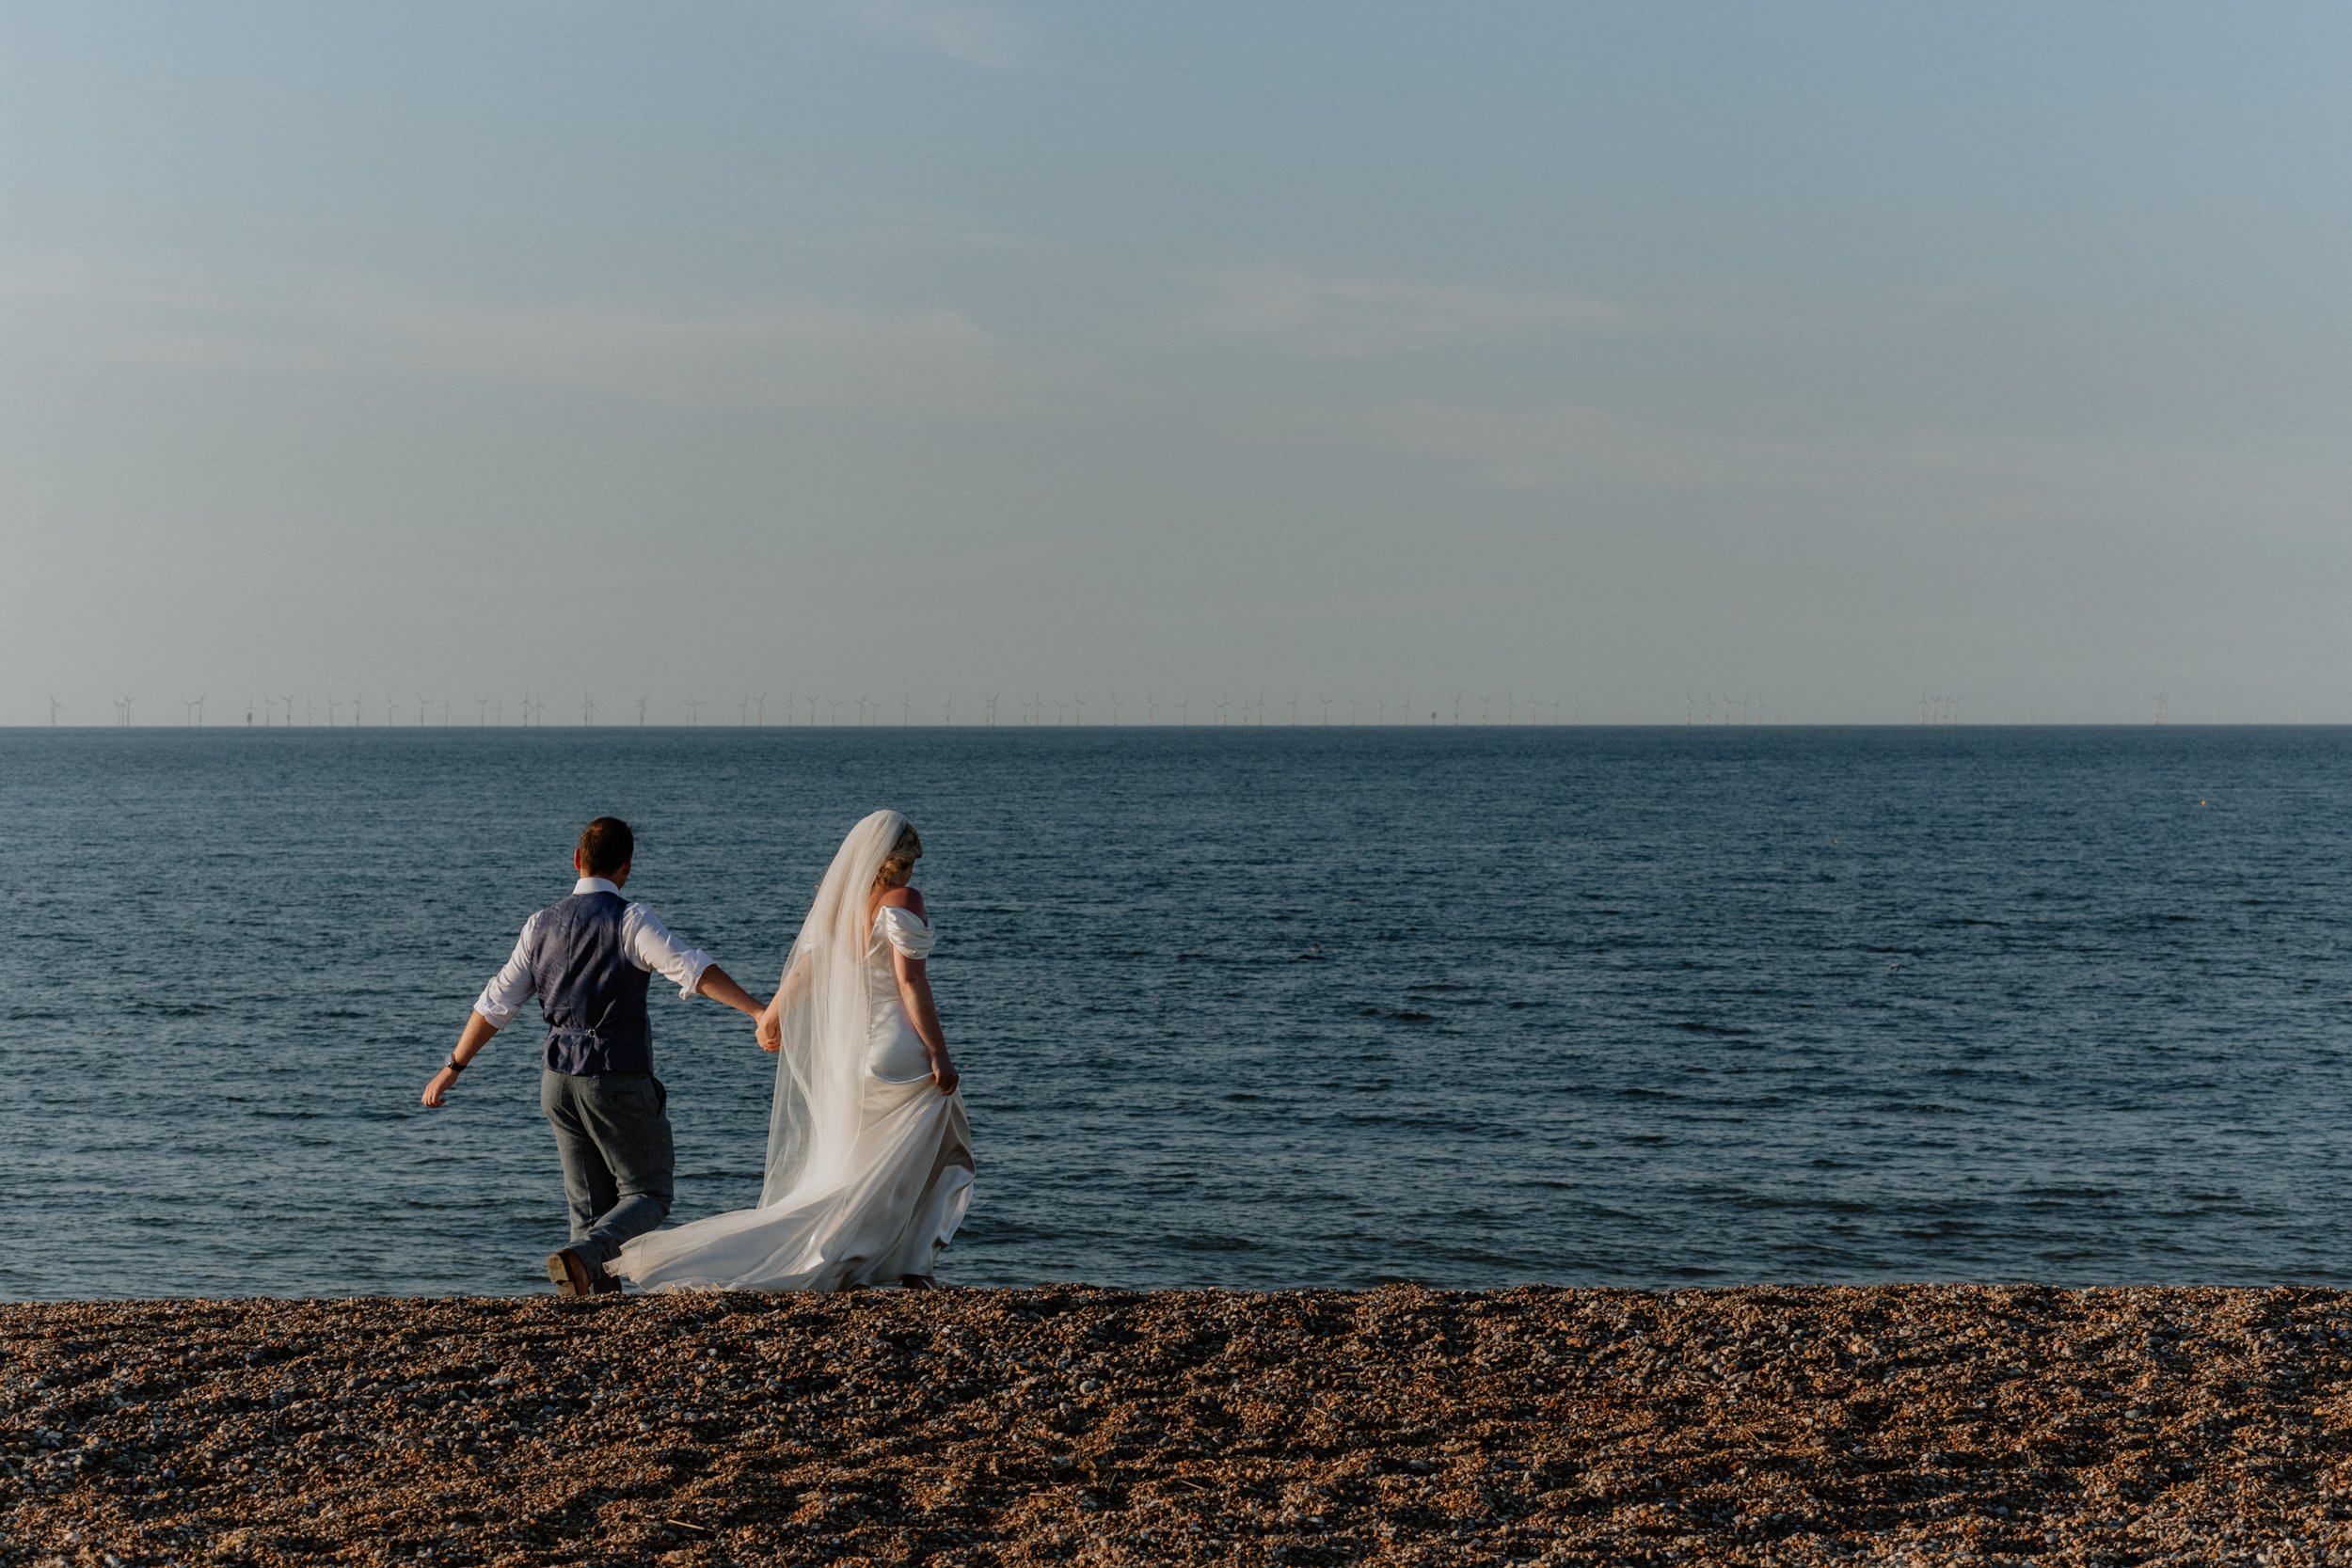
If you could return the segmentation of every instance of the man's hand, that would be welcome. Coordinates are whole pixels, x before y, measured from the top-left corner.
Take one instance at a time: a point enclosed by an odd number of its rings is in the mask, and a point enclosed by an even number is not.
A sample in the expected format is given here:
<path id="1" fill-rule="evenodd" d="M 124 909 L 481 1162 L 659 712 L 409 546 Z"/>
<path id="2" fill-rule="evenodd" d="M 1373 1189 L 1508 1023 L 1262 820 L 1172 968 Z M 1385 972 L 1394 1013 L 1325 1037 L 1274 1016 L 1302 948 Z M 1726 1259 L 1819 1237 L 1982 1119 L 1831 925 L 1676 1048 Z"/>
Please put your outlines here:
<path id="1" fill-rule="evenodd" d="M 755 1021 L 755 1035 L 759 1048 L 771 1054 L 780 1052 L 782 1041 L 781 1021 L 763 1011 Z"/>
<path id="2" fill-rule="evenodd" d="M 438 1108 L 443 1104 L 447 1091 L 455 1084 L 458 1074 L 445 1066 L 429 1081 L 421 1095 L 421 1104 L 429 1108 Z"/>

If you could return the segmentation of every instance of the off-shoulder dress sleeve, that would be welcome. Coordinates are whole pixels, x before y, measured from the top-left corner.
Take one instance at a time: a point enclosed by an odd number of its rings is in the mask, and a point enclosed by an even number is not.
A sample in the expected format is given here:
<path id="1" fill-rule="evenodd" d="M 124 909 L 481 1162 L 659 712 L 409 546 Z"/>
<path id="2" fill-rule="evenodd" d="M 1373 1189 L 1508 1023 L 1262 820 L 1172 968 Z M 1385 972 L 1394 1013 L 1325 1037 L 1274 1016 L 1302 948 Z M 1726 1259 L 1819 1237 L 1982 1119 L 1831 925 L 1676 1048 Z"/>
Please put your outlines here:
<path id="1" fill-rule="evenodd" d="M 883 937 L 897 952 L 912 959 L 926 959 L 936 944 L 936 935 L 930 927 L 914 915 L 911 911 L 898 906 L 883 906 L 879 912 L 877 924 Z"/>

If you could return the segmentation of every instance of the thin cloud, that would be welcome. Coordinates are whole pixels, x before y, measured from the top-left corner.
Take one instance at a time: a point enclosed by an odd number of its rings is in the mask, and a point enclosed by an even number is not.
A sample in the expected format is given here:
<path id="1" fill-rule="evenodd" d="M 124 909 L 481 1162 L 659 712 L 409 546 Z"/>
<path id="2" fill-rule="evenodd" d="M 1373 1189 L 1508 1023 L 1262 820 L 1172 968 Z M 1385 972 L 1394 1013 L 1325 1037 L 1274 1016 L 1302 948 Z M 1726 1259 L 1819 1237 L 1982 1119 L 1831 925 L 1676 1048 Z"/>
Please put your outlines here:
<path id="1" fill-rule="evenodd" d="M 0 268 L 0 329 L 23 350 L 121 364 L 301 373 L 409 372 L 580 390 L 688 406 L 832 408 L 979 413 L 996 410 L 1041 379 L 1008 340 L 952 309 L 882 309 L 860 303 L 795 298 L 673 305 L 592 299 L 519 305 L 450 298 L 396 278 L 328 271 L 227 277 L 56 258 Z"/>
<path id="2" fill-rule="evenodd" d="M 1021 64 L 1023 56 L 1018 30 L 1010 16 L 1001 7 L 964 0 L 850 0 L 837 11 L 849 24 L 885 41 L 988 70 L 1009 70 Z"/>
<path id="3" fill-rule="evenodd" d="M 1819 439 L 1763 438 L 1741 430 L 1635 417 L 1585 402 L 1505 407 L 1413 401 L 1268 425 L 1289 439 L 1324 440 L 1456 465 L 1479 482 L 1502 489 L 1571 489 L 1597 483 L 1667 492 L 1814 497 L 1823 507 L 1964 522 L 2113 524 L 2247 515 L 2291 509 L 2317 471 L 2341 485 L 2347 467 L 2335 457 L 2204 443 L 2074 440 L 1922 426 L 1874 433 L 1824 431 Z"/>
<path id="4" fill-rule="evenodd" d="M 1306 357 L 1349 359 L 1580 332 L 1617 332 L 1665 327 L 1673 320 L 1665 313 L 1620 300 L 1554 290 L 1512 288 L 1322 274 L 1289 266 L 1213 269 L 1188 275 L 1201 297 L 1168 324 L 1174 336 L 1214 344 L 1260 346 Z"/>

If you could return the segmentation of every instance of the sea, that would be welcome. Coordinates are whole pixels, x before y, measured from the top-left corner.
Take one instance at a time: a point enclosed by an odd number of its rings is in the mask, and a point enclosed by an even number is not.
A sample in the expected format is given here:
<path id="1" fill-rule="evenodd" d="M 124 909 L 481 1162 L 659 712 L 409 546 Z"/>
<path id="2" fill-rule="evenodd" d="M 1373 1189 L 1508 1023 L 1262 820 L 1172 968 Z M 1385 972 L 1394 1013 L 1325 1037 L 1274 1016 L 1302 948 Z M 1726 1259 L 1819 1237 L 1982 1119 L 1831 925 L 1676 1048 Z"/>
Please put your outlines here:
<path id="1" fill-rule="evenodd" d="M 979 1172 L 970 1216 L 940 1269 L 951 1286 L 1078 1281 L 1152 1289 L 1933 1281 L 2352 1285 L 2352 731 L 2321 728 L 1595 727 L 1429 726 L 0 730 L 0 1299 L 536 1292 L 565 1225 L 555 1150 L 538 1111 L 535 1009 L 495 1040 L 440 1111 L 418 1100 L 529 912 L 567 894 L 580 827 L 610 812 L 637 830 L 632 895 L 764 996 L 839 837 L 876 806 L 908 812 L 929 849 L 917 875 L 942 937 L 930 973 L 966 1096 Z M 656 984 L 655 1048 L 678 1146 L 676 1221 L 755 1202 L 775 1069 L 739 1014 Z"/>

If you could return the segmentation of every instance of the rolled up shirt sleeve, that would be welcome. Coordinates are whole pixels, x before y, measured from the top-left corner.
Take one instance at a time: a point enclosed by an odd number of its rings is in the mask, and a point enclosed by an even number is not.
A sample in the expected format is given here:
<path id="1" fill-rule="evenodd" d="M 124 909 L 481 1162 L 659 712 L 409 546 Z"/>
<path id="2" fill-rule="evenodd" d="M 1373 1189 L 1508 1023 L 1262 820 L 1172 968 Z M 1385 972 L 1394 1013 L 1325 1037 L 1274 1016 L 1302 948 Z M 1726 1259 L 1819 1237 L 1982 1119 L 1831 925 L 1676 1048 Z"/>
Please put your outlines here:
<path id="1" fill-rule="evenodd" d="M 474 1010 L 495 1028 L 504 1028 L 532 993 L 535 985 L 528 962 L 537 918 L 536 913 L 526 922 L 513 952 L 503 967 L 492 977 L 474 1004 Z"/>
<path id="2" fill-rule="evenodd" d="M 703 974 L 715 962 L 709 954 L 683 944 L 645 905 L 630 904 L 624 919 L 624 936 L 637 966 L 661 974 L 678 986 L 681 998 L 694 997 Z"/>

